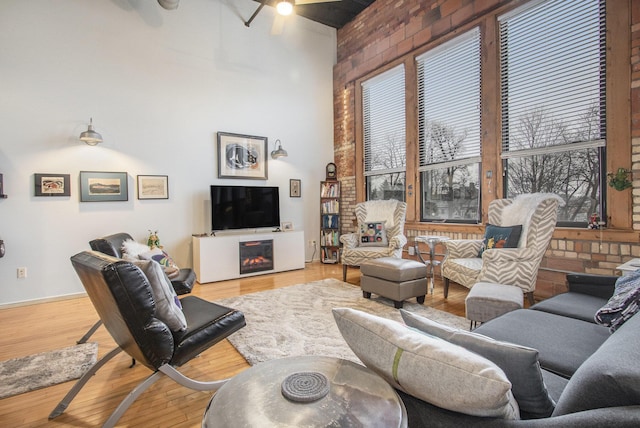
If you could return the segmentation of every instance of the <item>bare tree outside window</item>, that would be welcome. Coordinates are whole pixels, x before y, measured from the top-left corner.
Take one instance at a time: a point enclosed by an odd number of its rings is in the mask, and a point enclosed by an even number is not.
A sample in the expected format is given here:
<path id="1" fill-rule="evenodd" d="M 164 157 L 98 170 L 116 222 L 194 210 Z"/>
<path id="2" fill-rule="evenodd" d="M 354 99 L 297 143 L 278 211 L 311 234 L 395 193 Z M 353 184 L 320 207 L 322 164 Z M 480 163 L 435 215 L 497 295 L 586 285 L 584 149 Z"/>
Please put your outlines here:
<path id="1" fill-rule="evenodd" d="M 582 117 L 582 123 L 571 127 L 539 108 L 531 111 L 519 119 L 517 125 L 512 130 L 510 136 L 510 152 L 523 151 L 537 153 L 532 155 L 510 157 L 506 163 L 507 189 L 507 197 L 513 197 L 522 193 L 533 193 L 537 192 L 554 193 L 562 197 L 567 204 L 559 210 L 559 220 L 567 222 L 586 222 L 591 214 L 598 211 L 600 198 L 601 162 L 600 150 L 596 148 L 586 148 L 574 149 L 572 143 L 597 140 L 600 130 L 599 108 L 591 107 Z"/>

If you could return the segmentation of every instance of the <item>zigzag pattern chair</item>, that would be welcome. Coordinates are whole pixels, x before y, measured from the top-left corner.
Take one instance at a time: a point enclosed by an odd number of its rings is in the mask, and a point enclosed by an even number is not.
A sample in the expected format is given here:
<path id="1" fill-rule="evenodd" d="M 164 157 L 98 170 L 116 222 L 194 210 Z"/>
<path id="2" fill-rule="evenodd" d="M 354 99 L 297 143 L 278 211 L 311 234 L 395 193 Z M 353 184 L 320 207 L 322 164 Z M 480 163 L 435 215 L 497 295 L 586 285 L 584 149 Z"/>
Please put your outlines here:
<path id="1" fill-rule="evenodd" d="M 341 259 L 343 266 L 343 281 L 346 281 L 347 266 L 358 266 L 368 260 L 385 257 L 402 257 L 402 250 L 408 241 L 404 234 L 404 226 L 406 214 L 406 203 L 395 200 L 376 200 L 358 203 L 354 210 L 358 225 L 368 222 L 379 221 L 386 221 L 385 228 L 388 242 L 388 246 L 359 246 L 359 233 L 350 233 L 341 235 L 340 241 L 343 245 Z"/>
<path id="2" fill-rule="evenodd" d="M 489 203 L 488 223 L 499 226 L 523 225 L 522 236 L 518 248 L 485 249 L 479 258 L 478 254 L 482 246 L 482 240 L 449 240 L 442 243 L 448 250 L 441 267 L 444 280 L 444 297 L 448 296 L 449 280 L 453 281 L 471 289 L 478 281 L 517 286 L 521 288 L 532 305 L 539 266 L 550 241 L 556 225 L 558 206 L 565 204 L 558 196 L 547 194 L 524 194 L 512 199 L 498 199 Z M 529 208 L 521 210 L 514 209 L 513 203 Z"/>

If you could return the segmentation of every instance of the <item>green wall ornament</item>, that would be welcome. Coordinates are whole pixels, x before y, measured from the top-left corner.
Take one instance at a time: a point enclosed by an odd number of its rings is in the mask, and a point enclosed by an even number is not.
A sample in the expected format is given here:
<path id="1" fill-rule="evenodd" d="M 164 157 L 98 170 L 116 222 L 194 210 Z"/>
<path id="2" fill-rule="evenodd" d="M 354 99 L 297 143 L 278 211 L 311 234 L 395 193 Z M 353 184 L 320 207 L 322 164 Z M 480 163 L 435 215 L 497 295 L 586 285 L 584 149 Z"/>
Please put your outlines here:
<path id="1" fill-rule="evenodd" d="M 624 168 L 618 168 L 617 173 L 609 173 L 607 174 L 609 186 L 619 191 L 632 187 L 632 183 L 630 180 L 631 171 Z"/>

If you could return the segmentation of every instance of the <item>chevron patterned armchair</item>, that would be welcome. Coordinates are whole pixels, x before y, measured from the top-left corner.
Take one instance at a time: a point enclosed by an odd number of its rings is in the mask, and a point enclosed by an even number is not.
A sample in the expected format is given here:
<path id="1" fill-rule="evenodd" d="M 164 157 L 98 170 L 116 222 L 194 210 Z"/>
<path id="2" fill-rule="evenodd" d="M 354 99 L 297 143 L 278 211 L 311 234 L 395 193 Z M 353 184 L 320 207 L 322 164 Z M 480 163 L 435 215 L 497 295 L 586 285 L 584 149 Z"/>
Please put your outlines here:
<path id="1" fill-rule="evenodd" d="M 341 235 L 340 241 L 343 245 L 341 259 L 343 266 L 343 281 L 346 281 L 347 266 L 358 266 L 368 260 L 384 257 L 402 257 L 402 249 L 407 244 L 407 239 L 404 234 L 404 226 L 406 214 L 406 203 L 395 200 L 374 200 L 358 203 L 354 209 L 359 229 L 362 224 L 385 221 L 385 228 L 388 245 L 382 246 L 366 246 L 362 244 L 359 233 L 350 233 Z"/>
<path id="2" fill-rule="evenodd" d="M 450 240 L 443 242 L 447 252 L 442 264 L 442 275 L 444 279 L 444 297 L 448 296 L 449 280 L 470 288 L 478 282 L 486 282 L 519 286 L 528 298 L 529 302 L 533 304 L 533 293 L 535 289 L 538 270 L 542 259 L 551 239 L 556 224 L 558 207 L 564 205 L 564 201 L 556 195 L 536 193 L 520 195 L 513 199 L 498 199 L 489 203 L 488 224 L 505 227 L 509 226 L 522 225 L 521 236 L 516 248 L 500 248 L 486 249 L 479 255 L 484 240 Z"/>

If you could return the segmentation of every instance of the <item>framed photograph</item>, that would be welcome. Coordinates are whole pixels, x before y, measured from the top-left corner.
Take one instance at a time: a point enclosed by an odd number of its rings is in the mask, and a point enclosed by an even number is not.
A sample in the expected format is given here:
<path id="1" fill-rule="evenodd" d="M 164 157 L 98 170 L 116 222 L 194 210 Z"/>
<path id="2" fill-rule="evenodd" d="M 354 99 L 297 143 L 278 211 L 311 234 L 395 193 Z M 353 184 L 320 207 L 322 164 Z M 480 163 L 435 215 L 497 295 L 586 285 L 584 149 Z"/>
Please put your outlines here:
<path id="1" fill-rule="evenodd" d="M 106 172 L 80 171 L 80 202 L 128 201 L 128 177 L 126 172 Z"/>
<path id="2" fill-rule="evenodd" d="M 70 174 L 61 174 L 53 173 L 49 174 L 41 173 L 36 173 L 34 176 L 34 192 L 35 196 L 70 196 Z"/>
<path id="3" fill-rule="evenodd" d="M 232 178 L 255 179 L 265 180 L 268 178 L 267 161 L 267 137 L 262 137 L 228 133 L 222 132 L 217 132 L 218 158 L 218 178 Z"/>
<path id="4" fill-rule="evenodd" d="M 290 197 L 301 197 L 301 180 L 299 179 L 290 179 Z"/>
<path id="5" fill-rule="evenodd" d="M 281 225 L 281 230 L 284 231 L 289 231 L 293 230 L 293 223 L 291 222 L 282 222 Z"/>
<path id="6" fill-rule="evenodd" d="M 168 176 L 164 175 L 138 175 L 137 178 L 138 199 L 169 199 L 168 190 Z"/>

